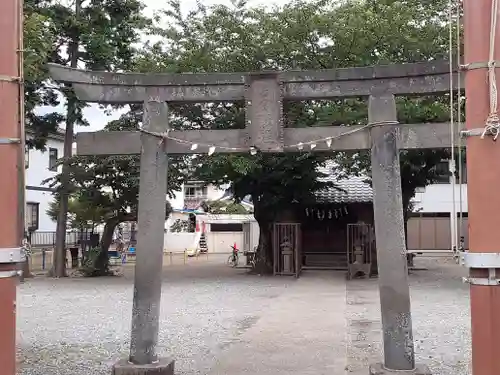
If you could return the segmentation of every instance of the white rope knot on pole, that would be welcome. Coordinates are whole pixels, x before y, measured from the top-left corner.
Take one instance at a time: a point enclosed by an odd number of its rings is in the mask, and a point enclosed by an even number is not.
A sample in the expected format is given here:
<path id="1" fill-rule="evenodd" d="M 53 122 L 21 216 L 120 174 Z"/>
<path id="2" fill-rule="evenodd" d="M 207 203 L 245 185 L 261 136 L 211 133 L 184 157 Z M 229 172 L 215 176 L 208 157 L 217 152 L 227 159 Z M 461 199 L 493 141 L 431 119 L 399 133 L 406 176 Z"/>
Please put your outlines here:
<path id="1" fill-rule="evenodd" d="M 491 135 L 495 141 L 498 137 L 500 133 L 500 119 L 498 115 L 498 94 L 496 78 L 495 48 L 496 32 L 498 16 L 498 10 L 499 0 L 492 0 L 490 31 L 490 41 L 489 50 L 488 71 L 489 91 L 490 103 L 490 112 L 486 121 L 484 129 L 480 139 L 484 139 L 485 135 Z"/>
<path id="2" fill-rule="evenodd" d="M 500 133 L 500 119 L 497 113 L 490 113 L 486 121 L 486 124 L 482 134 L 481 135 L 481 139 L 484 139 L 486 135 L 491 135 L 495 141 L 496 141 Z"/>
<path id="3" fill-rule="evenodd" d="M 493 54 L 490 50 L 490 57 L 491 59 L 488 63 L 488 77 L 489 81 L 490 101 L 490 112 L 486 121 L 485 127 L 481 136 L 482 140 L 487 135 L 493 136 L 493 140 L 497 139 L 500 133 L 500 119 L 498 113 L 498 93 L 496 81 L 496 76 L 495 72 L 496 64 L 492 57 Z M 494 50 L 494 45 L 489 47 Z M 495 3 L 499 0 L 494 0 Z"/>

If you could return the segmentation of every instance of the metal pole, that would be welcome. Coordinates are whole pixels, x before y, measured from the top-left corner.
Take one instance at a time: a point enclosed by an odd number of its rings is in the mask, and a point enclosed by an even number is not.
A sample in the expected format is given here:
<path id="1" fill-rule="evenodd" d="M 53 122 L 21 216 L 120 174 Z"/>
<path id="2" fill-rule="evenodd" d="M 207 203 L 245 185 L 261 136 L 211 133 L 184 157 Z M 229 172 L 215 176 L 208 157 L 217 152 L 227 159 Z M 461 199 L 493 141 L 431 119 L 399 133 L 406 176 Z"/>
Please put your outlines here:
<path id="1" fill-rule="evenodd" d="M 21 50 L 22 10 L 22 2 L 14 0 L 0 1 L 0 49 L 0 125 L 0 162 L 2 174 L 0 181 L 0 210 L 4 218 L 11 218 L 0 221 L 0 320 L 1 324 L 0 345 L 0 363 L 2 367 L 2 374 L 9 375 L 16 375 L 16 302 L 17 266 L 15 262 L 19 262 L 23 217 L 20 217 L 20 210 L 19 203 L 24 201 L 21 181 L 19 173 L 24 173 L 24 158 L 20 159 L 21 151 L 24 156 L 22 148 L 24 134 L 20 134 L 20 94 L 21 74 L 18 54 Z"/>
<path id="2" fill-rule="evenodd" d="M 372 144 L 371 153 L 372 179 L 374 194 L 374 212 L 379 275 L 379 284 L 384 350 L 384 368 L 390 370 L 413 370 L 415 366 L 410 303 L 404 229 L 399 151 L 397 143 L 398 131 L 395 98 L 390 94 L 382 94 L 377 96 L 371 96 L 369 100 L 369 122 L 375 125 L 371 130 Z"/>
<path id="3" fill-rule="evenodd" d="M 497 193 L 500 186 L 500 140 L 494 142 L 490 136 L 483 138 L 472 136 L 467 138 L 468 190 L 469 238 L 469 254 L 479 258 L 479 262 L 491 269 L 471 268 L 470 276 L 477 279 L 470 286 L 472 351 L 472 375 L 493 375 L 500 374 L 500 348 L 497 341 L 500 336 L 500 288 L 495 281 L 498 277 L 499 262 L 487 261 L 489 253 L 500 253 L 500 244 L 498 238 L 498 223 L 500 219 L 500 200 Z M 471 67 L 465 71 L 466 115 L 466 128 L 469 130 L 483 127 L 490 112 L 490 99 L 487 69 L 490 50 L 490 39 L 493 35 L 495 49 L 493 57 L 498 71 L 500 56 L 499 40 L 500 34 L 500 19 L 497 20 L 496 34 L 490 32 L 493 0 L 464 0 L 464 28 L 465 64 L 476 64 L 475 68 Z M 497 11 L 495 15 L 500 18 Z M 480 285 L 482 280 L 485 285 Z M 485 258 L 484 263 L 481 258 Z"/>
<path id="4" fill-rule="evenodd" d="M 136 365 L 144 365 L 153 364 L 158 360 L 156 350 L 158 339 L 160 305 L 161 295 L 164 231 L 166 208 L 165 204 L 167 187 L 167 156 L 165 150 L 165 144 L 155 137 L 144 133 L 141 137 L 142 143 L 142 148 L 140 168 L 140 181 L 138 211 L 138 228 L 135 273 L 131 340 L 130 353 L 130 362 Z M 143 126 L 145 130 L 156 132 L 165 132 L 168 126 L 168 103 L 152 101 L 145 103 Z"/>

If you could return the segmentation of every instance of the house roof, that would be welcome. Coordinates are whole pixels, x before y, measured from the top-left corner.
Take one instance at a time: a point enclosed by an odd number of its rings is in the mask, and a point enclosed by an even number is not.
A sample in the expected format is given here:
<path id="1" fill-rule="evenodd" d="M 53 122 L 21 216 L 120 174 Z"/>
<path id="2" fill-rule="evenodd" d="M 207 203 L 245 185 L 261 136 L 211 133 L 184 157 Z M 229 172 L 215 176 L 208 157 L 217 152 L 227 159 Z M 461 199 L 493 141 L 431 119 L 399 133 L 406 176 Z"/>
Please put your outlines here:
<path id="1" fill-rule="evenodd" d="M 317 198 L 320 203 L 359 203 L 372 202 L 373 198 L 373 190 L 369 183 L 366 182 L 368 178 L 367 176 L 356 176 L 342 177 L 337 171 L 336 173 L 337 166 L 333 161 L 329 161 L 325 166 L 318 170 L 328 176 L 323 178 L 320 180 L 327 182 L 333 182 L 337 188 L 333 187 L 317 192 Z"/>
<path id="2" fill-rule="evenodd" d="M 56 131 L 52 132 L 47 135 L 47 139 L 57 140 L 62 141 L 64 142 L 65 138 L 65 129 L 58 127 Z M 35 134 L 32 128 L 28 127 L 25 128 L 25 133 L 28 135 L 32 136 Z M 76 133 L 73 138 L 75 142 L 76 140 Z"/>
<path id="3" fill-rule="evenodd" d="M 319 202 L 322 203 L 359 203 L 372 202 L 373 198 L 373 192 L 371 186 L 366 182 L 366 177 L 356 176 L 353 176 L 337 180 L 335 177 L 328 177 L 323 180 L 334 182 L 338 188 L 331 188 L 320 191 L 316 194 Z"/>

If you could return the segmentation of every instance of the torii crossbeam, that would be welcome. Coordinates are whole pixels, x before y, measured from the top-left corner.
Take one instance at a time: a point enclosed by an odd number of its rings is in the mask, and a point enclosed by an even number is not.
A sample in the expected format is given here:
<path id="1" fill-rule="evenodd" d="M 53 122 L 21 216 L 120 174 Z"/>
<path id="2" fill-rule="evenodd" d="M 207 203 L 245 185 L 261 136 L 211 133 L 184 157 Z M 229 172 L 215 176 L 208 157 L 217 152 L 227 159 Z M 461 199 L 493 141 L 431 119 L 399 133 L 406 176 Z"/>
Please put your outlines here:
<path id="1" fill-rule="evenodd" d="M 103 103 L 144 103 L 143 129 L 147 132 L 105 132 L 81 133 L 77 135 L 77 153 L 84 155 L 114 155 L 141 154 L 138 226 L 138 245 L 135 278 L 130 358 L 115 365 L 113 374 L 124 375 L 133 368 L 136 374 L 150 374 L 153 367 L 156 374 L 174 374 L 173 361 L 157 358 L 158 327 L 165 210 L 165 201 L 167 174 L 167 154 L 207 153 L 209 145 L 219 146 L 221 152 L 240 152 L 254 147 L 263 152 L 278 152 L 297 151 L 296 144 L 331 138 L 331 145 L 319 141 L 313 151 L 371 149 L 375 223 L 384 344 L 384 365 L 373 365 L 370 371 L 375 374 L 380 369 L 411 371 L 415 369 L 409 289 L 408 283 L 400 179 L 399 149 L 451 148 L 450 125 L 445 123 L 397 125 L 395 95 L 425 95 L 450 92 L 449 62 L 424 63 L 317 71 L 199 74 L 121 74 L 75 70 L 55 65 L 50 66 L 51 75 L 58 81 L 72 84 L 79 100 Z M 283 128 L 283 100 L 325 99 L 355 96 L 369 97 L 369 127 L 339 127 Z M 245 100 L 247 128 L 238 130 L 209 130 L 169 131 L 165 142 L 161 142 L 151 133 L 164 134 L 168 129 L 168 103 L 239 101 Z M 199 142 L 200 146 L 191 151 L 190 144 Z M 425 374 L 429 371 L 424 367 L 418 374 Z"/>

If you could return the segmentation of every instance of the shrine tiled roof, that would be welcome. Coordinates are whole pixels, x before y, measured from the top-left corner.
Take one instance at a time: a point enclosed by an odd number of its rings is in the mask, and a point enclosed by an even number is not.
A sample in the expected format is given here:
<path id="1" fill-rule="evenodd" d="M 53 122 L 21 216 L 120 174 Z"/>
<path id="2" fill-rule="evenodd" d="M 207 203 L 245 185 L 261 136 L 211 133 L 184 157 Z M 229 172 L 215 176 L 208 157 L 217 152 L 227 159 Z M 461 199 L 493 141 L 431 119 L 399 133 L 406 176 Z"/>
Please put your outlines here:
<path id="1" fill-rule="evenodd" d="M 318 170 L 328 176 L 321 179 L 324 181 L 329 181 L 334 183 L 337 188 L 331 188 L 320 191 L 316 193 L 317 199 L 319 203 L 365 203 L 372 202 L 373 198 L 373 193 L 372 188 L 368 182 L 368 176 L 355 176 L 341 177 L 334 162 L 330 161 L 323 167 Z M 227 189 L 221 200 L 232 199 L 232 193 L 230 189 Z M 244 200 L 248 205 L 252 204 L 250 196 L 246 196 Z"/>
<path id="2" fill-rule="evenodd" d="M 329 162 L 325 167 L 320 168 L 321 172 L 328 176 L 321 179 L 324 181 L 328 181 L 335 184 L 336 188 L 330 188 L 317 192 L 317 198 L 320 203 L 359 203 L 372 202 L 373 198 L 373 190 L 369 183 L 367 182 L 368 178 L 367 176 L 357 176 L 341 177 L 336 171 L 336 167 L 333 162 Z"/>

